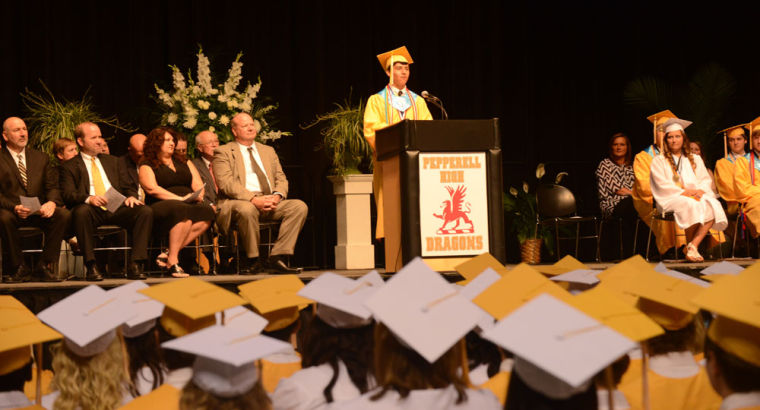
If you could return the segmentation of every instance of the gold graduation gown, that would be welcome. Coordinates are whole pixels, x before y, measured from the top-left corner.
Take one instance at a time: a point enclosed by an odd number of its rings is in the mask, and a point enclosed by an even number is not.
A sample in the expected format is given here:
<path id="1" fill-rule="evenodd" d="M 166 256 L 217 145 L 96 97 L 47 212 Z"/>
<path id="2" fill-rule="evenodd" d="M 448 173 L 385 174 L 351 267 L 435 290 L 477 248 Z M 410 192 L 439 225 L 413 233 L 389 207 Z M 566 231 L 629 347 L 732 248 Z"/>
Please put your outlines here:
<path id="1" fill-rule="evenodd" d="M 740 157 L 736 161 L 734 169 L 734 188 L 738 201 L 743 204 L 743 208 L 746 223 L 753 237 L 758 237 L 758 226 L 760 223 L 760 171 L 753 169 L 754 185 L 750 173 L 750 161 L 744 157 Z"/>
<path id="2" fill-rule="evenodd" d="M 648 369 L 648 378 L 651 410 L 718 410 L 721 402 L 721 397 L 715 392 L 710 383 L 708 376 L 704 367 L 700 365 L 700 370 L 695 376 L 682 378 L 673 378 L 662 376 Z M 632 410 L 643 409 L 641 375 L 641 359 L 632 359 L 629 367 L 622 379 L 618 389 L 624 394 L 630 405 Z"/>
<path id="3" fill-rule="evenodd" d="M 643 222 L 647 224 L 654 233 L 659 254 L 663 254 L 669 249 L 677 245 L 680 246 L 686 243 L 683 231 L 677 226 L 678 236 L 674 238 L 673 229 L 673 222 L 656 220 L 654 222 L 654 227 L 650 226 L 650 222 L 655 211 L 653 207 L 653 198 L 650 183 L 650 170 L 652 161 L 655 154 L 654 147 L 651 146 L 637 154 L 634 159 L 633 164 L 635 178 L 632 193 L 633 204 Z"/>
<path id="4" fill-rule="evenodd" d="M 380 239 L 384 237 L 384 231 L 382 183 L 382 165 L 376 160 L 375 139 L 375 132 L 378 130 L 401 121 L 401 116 L 397 110 L 386 103 L 386 92 L 389 87 L 385 87 L 382 91 L 373 95 L 368 99 L 364 116 L 364 136 L 373 149 L 374 168 L 373 179 L 373 188 L 377 210 L 377 217 L 376 238 Z M 415 107 L 409 107 L 404 114 L 404 119 L 428 120 L 432 120 L 432 116 L 423 98 L 411 92 L 408 92 L 414 100 Z"/>
<path id="5" fill-rule="evenodd" d="M 714 175 L 717 190 L 720 195 L 727 203 L 726 215 L 735 215 L 738 210 L 738 202 L 741 195 L 735 192 L 734 181 L 734 174 L 735 160 L 729 156 L 721 159 L 716 162 Z M 744 158 L 748 158 L 747 154 Z"/>

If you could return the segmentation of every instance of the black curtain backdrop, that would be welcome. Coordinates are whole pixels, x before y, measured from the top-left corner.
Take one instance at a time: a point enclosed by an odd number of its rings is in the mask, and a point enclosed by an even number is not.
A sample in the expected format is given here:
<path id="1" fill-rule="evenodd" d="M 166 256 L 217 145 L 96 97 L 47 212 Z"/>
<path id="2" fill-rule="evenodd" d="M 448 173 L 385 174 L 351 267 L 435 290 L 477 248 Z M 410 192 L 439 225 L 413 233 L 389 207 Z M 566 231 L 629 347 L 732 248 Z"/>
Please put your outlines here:
<path id="1" fill-rule="evenodd" d="M 726 126 L 748 121 L 760 114 L 754 97 L 760 88 L 756 59 L 757 31 L 750 18 L 757 10 L 724 9 L 722 4 L 687 10 L 642 2 L 565 3 L 490 1 L 418 1 L 402 2 L 324 1 L 28 1 L 0 2 L 2 52 L 0 110 L 2 116 L 25 115 L 19 94 L 27 87 L 40 92 L 39 78 L 59 97 L 77 99 L 88 89 L 100 114 L 115 115 L 146 132 L 157 124 L 153 84 L 171 87 L 170 64 L 194 71 L 199 43 L 211 61 L 213 74 L 224 77 L 237 52 L 243 51 L 243 78 L 254 82 L 259 75 L 264 82 L 260 94 L 279 102 L 279 128 L 295 133 L 275 143 L 292 185 L 292 195 L 308 202 L 311 217 L 298 244 L 296 263 L 305 266 L 332 267 L 335 236 L 334 206 L 325 154 L 315 149 L 319 142 L 318 131 L 298 128 L 353 93 L 354 101 L 379 91 L 387 80 L 374 55 L 406 44 L 414 58 L 409 85 L 413 91 L 427 90 L 443 99 L 451 118 L 501 118 L 505 189 L 526 180 L 534 184 L 533 172 L 538 162 L 546 162 L 550 173 L 569 171 L 568 186 L 577 194 L 582 212 L 597 213 L 592 171 L 606 152 L 607 139 L 618 130 L 628 133 L 637 152 L 649 142 L 652 133 L 645 113 L 623 103 L 624 85 L 638 76 L 653 75 L 676 83 L 685 81 L 700 65 L 716 61 L 736 78 L 738 90 L 724 119 Z M 128 134 L 107 132 L 114 136 L 110 149 L 117 155 L 126 152 Z M 711 164 L 721 153 L 714 147 L 707 162 Z M 510 256 L 516 257 L 514 239 L 509 238 Z"/>

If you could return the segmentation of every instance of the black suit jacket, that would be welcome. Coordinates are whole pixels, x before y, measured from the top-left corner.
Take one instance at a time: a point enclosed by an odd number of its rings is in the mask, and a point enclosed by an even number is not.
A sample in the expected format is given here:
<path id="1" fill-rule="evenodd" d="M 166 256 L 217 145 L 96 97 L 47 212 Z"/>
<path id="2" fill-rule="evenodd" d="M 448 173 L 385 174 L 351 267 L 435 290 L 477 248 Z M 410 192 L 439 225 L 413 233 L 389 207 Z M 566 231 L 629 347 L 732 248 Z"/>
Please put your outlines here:
<path id="1" fill-rule="evenodd" d="M 210 173 L 208 168 L 203 159 L 199 157 L 192 160 L 192 161 L 199 173 L 202 180 L 205 184 L 204 197 L 204 204 L 216 204 L 217 200 L 217 194 L 215 190 L 215 186 L 214 181 Z"/>
<path id="2" fill-rule="evenodd" d="M 54 202 L 58 207 L 63 205 L 55 170 L 47 155 L 28 146 L 25 150 L 25 163 L 27 171 L 27 187 L 24 188 L 18 166 L 6 146 L 0 149 L 0 207 L 12 211 L 20 202 L 19 196 L 38 197 L 41 204 L 50 201 Z"/>
<path id="3" fill-rule="evenodd" d="M 89 175 L 83 159 L 81 155 L 77 155 L 63 164 L 60 174 L 60 183 L 63 199 L 67 207 L 71 208 L 84 202 L 89 196 L 89 190 L 90 184 Z M 137 197 L 136 188 L 131 187 L 126 169 L 121 166 L 117 157 L 106 154 L 99 154 L 98 157 L 102 165 L 110 184 L 123 195 L 127 197 Z"/>
<path id="4" fill-rule="evenodd" d="M 137 164 L 134 163 L 128 153 L 119 158 L 119 166 L 124 168 L 127 171 L 128 181 L 127 181 L 135 192 L 138 192 L 139 182 L 139 177 L 137 169 Z"/>

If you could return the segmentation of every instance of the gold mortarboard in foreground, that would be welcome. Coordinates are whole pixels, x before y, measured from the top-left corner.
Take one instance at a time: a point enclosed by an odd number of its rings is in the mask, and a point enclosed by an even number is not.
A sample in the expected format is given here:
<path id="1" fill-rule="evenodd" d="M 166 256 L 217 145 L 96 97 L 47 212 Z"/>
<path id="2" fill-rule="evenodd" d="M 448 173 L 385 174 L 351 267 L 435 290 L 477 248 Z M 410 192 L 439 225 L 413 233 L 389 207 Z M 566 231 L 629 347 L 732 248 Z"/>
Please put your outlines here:
<path id="1" fill-rule="evenodd" d="M 238 286 L 241 295 L 254 307 L 255 311 L 265 317 L 269 322 L 264 331 L 273 331 L 282 329 L 290 325 L 298 319 L 299 311 L 314 302 L 297 294 L 306 285 L 295 275 L 282 275 L 243 284 Z"/>
<path id="2" fill-rule="evenodd" d="M 567 255 L 552 265 L 539 265 L 534 267 L 535 270 L 546 275 L 553 276 L 569 272 L 575 270 L 589 270 L 588 266 L 579 261 L 571 255 Z"/>
<path id="3" fill-rule="evenodd" d="M 654 271 L 638 273 L 636 280 L 629 282 L 628 292 L 639 297 L 637 307 L 665 329 L 670 330 L 677 330 L 682 328 L 692 321 L 699 308 L 690 301 L 705 289 L 695 284 Z"/>
<path id="4" fill-rule="evenodd" d="M 663 329 L 654 321 L 646 315 L 621 299 L 618 294 L 599 287 L 589 290 L 574 296 L 570 304 L 585 313 L 632 340 L 638 342 L 646 340 L 664 333 Z"/>
<path id="5" fill-rule="evenodd" d="M 466 279 L 456 283 L 463 286 L 467 284 L 483 272 L 486 268 L 490 268 L 500 275 L 505 275 L 509 270 L 494 257 L 490 253 L 486 252 L 456 266 L 455 270 Z"/>

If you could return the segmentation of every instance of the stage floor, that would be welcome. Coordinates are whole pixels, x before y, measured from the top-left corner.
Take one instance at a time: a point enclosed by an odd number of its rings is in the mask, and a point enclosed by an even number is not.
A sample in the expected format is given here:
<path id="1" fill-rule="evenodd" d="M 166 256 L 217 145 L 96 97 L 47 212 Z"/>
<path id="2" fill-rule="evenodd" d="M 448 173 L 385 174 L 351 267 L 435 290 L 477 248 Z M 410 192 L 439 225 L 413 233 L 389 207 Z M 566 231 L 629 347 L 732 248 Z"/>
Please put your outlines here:
<path id="1" fill-rule="evenodd" d="M 130 280 L 112 278 L 97 282 L 90 282 L 76 279 L 59 282 L 29 282 L 17 284 L 0 284 L 0 294 L 15 294 L 20 292 L 53 291 L 73 292 L 92 283 L 105 288 L 112 288 L 130 282 Z M 278 275 L 265 274 L 245 275 L 230 274 L 211 276 L 205 275 L 196 277 L 219 285 L 227 288 L 257 280 L 269 278 Z M 698 277 L 699 271 L 717 262 L 718 261 L 706 261 L 701 263 L 671 262 L 663 263 L 670 269 L 675 270 Z M 362 270 L 308 270 L 298 275 L 303 281 L 307 282 L 326 272 L 333 272 L 351 278 L 358 278 L 371 271 L 367 269 Z M 603 270 L 613 266 L 616 262 L 605 262 L 601 263 L 585 263 L 590 269 Z M 463 279 L 457 272 L 440 272 L 450 283 Z M 144 281 L 149 284 L 162 283 L 177 279 L 169 277 L 151 277 Z M 740 266 L 748 266 L 758 261 L 757 259 L 730 260 Z M 384 269 L 376 269 L 380 274 L 387 278 L 393 274 L 386 274 Z M 506 265 L 510 270 L 516 265 Z"/>

